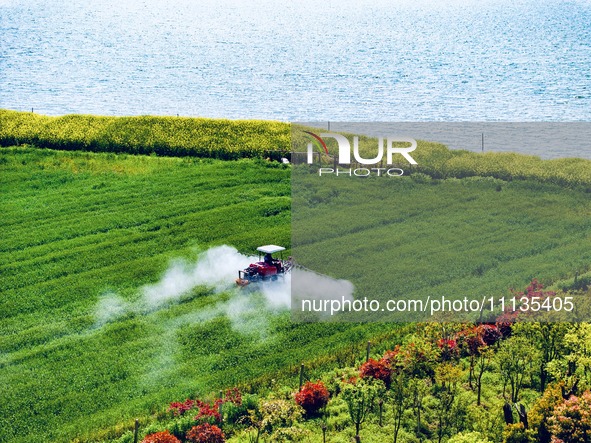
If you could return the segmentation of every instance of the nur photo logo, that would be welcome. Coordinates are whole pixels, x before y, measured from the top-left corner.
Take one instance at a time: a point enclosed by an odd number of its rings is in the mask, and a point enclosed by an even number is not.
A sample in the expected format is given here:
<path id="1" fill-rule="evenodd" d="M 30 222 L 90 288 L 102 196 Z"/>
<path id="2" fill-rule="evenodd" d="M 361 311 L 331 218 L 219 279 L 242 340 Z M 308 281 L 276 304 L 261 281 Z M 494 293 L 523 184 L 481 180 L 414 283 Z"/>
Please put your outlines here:
<path id="1" fill-rule="evenodd" d="M 314 147 L 321 154 L 333 160 L 333 167 L 320 167 L 318 172 L 320 176 L 329 174 L 364 177 L 371 175 L 384 176 L 400 176 L 405 173 L 401 168 L 392 167 L 395 156 L 401 155 L 410 165 L 418 165 L 410 153 L 417 149 L 417 142 L 414 138 L 397 136 L 379 137 L 377 141 L 377 154 L 372 158 L 365 158 L 360 151 L 359 136 L 353 136 L 352 150 L 350 140 L 344 135 L 337 133 L 323 133 L 319 135 L 309 131 L 302 131 L 313 138 L 307 145 L 306 151 L 308 164 L 314 164 Z M 336 155 L 331 156 L 325 138 L 335 139 L 338 147 Z M 343 169 L 338 165 L 349 165 L 353 163 L 357 164 L 363 167 Z M 351 158 L 351 152 L 353 156 L 353 162 Z M 400 147 L 401 144 L 408 145 Z"/>

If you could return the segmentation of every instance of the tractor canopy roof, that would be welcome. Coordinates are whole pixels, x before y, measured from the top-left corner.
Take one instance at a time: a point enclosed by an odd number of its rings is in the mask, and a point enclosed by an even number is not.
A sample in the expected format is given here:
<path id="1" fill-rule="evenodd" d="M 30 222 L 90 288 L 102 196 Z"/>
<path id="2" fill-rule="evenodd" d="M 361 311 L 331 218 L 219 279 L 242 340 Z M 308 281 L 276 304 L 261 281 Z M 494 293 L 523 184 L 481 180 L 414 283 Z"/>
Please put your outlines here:
<path id="1" fill-rule="evenodd" d="M 264 245 L 266 246 L 261 246 L 257 248 L 257 251 L 259 251 L 266 254 L 267 253 L 271 254 L 285 250 L 285 248 L 280 246 L 274 245 Z"/>

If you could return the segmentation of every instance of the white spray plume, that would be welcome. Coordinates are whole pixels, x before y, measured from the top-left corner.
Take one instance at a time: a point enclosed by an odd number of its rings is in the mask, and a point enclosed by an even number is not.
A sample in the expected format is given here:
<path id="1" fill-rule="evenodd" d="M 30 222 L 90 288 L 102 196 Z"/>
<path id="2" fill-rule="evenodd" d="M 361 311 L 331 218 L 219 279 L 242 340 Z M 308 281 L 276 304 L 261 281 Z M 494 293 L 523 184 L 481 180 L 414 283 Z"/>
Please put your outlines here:
<path id="1" fill-rule="evenodd" d="M 233 285 L 239 269 L 244 269 L 257 258 L 249 257 L 239 253 L 235 248 L 224 245 L 209 249 L 199 255 L 196 263 L 191 265 L 183 261 L 177 261 L 173 262 L 160 281 L 155 284 L 144 286 L 142 291 L 145 304 L 150 308 L 156 308 L 164 303 L 177 299 L 195 287 L 202 285 L 214 288 L 217 293 L 229 288 Z"/>
<path id="2" fill-rule="evenodd" d="M 296 268 L 292 272 L 292 280 L 290 300 L 293 300 L 296 309 L 301 306 L 303 300 L 312 300 L 322 301 L 317 305 L 322 305 L 324 301 L 336 300 L 341 301 L 346 300 L 353 301 L 354 286 L 349 280 L 338 280 L 309 270 Z M 316 314 L 320 317 L 325 317 L 329 315 L 329 312 L 321 312 Z"/>
<path id="3" fill-rule="evenodd" d="M 144 313 L 151 312 L 180 300 L 182 296 L 198 286 L 213 288 L 216 293 L 230 290 L 230 298 L 216 303 L 197 312 L 192 316 L 195 321 L 207 321 L 219 316 L 226 316 L 232 323 L 235 330 L 245 333 L 264 330 L 264 313 L 276 313 L 290 309 L 293 287 L 295 300 L 308 299 L 322 300 L 339 299 L 353 299 L 354 288 L 351 282 L 344 280 L 339 280 L 304 269 L 295 268 L 292 272 L 277 280 L 251 285 L 244 290 L 237 289 L 234 282 L 238 271 L 257 261 L 257 257 L 243 255 L 232 247 L 225 245 L 211 248 L 198 255 L 196 262 L 192 263 L 180 260 L 173 261 L 158 282 L 140 287 L 141 299 L 132 305 L 113 293 L 108 293 L 100 298 L 96 311 L 97 326 L 116 320 L 129 312 Z"/>
<path id="4" fill-rule="evenodd" d="M 291 308 L 291 274 L 289 273 L 282 278 L 275 281 L 265 282 L 258 288 L 266 300 L 268 309 L 272 311 L 279 311 Z"/>
<path id="5" fill-rule="evenodd" d="M 174 375 L 177 363 L 176 356 L 179 345 L 176 332 L 187 325 L 204 323 L 223 316 L 229 319 L 234 330 L 242 334 L 251 336 L 255 340 L 265 340 L 274 338 L 269 323 L 269 316 L 291 308 L 292 275 L 288 274 L 278 280 L 250 285 L 245 289 L 236 288 L 235 281 L 238 270 L 244 269 L 258 258 L 241 254 L 235 248 L 225 245 L 209 249 L 199 255 L 195 263 L 177 260 L 171 263 L 160 280 L 154 284 L 143 286 L 140 290 L 141 298 L 135 303 L 127 302 L 115 293 L 105 293 L 100 299 L 96 309 L 96 327 L 101 327 L 109 322 L 115 321 L 128 313 L 148 314 L 180 300 L 184 294 L 201 285 L 213 288 L 216 293 L 226 291 L 228 295 L 222 295 L 212 304 L 195 311 L 165 321 L 162 325 L 163 333 L 154 343 L 157 353 L 143 380 L 147 383 L 159 383 Z M 292 286 L 297 289 L 296 299 L 304 297 L 312 299 L 352 298 L 353 286 L 350 282 L 333 278 L 302 269 L 294 269 L 292 272 L 297 279 Z"/>
<path id="6" fill-rule="evenodd" d="M 115 320 L 125 315 L 130 309 L 130 305 L 123 299 L 113 292 L 107 292 L 101 296 L 95 311 L 95 327 L 100 327 L 107 323 Z"/>

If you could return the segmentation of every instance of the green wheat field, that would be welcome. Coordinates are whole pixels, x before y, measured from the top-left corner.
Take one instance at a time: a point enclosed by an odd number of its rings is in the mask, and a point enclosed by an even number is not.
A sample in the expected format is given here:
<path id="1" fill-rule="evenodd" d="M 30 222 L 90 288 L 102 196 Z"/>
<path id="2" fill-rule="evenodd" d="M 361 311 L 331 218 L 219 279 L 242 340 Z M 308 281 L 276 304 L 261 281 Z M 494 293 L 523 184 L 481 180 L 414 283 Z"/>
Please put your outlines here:
<path id="1" fill-rule="evenodd" d="M 306 379 L 318 380 L 335 368 L 352 367 L 365 360 L 365 344 L 371 339 L 375 357 L 405 341 L 414 326 L 384 323 L 292 323 L 289 310 L 269 307 L 255 294 L 236 294 L 235 288 L 220 291 L 202 284 L 188 289 L 181 298 L 151 308 L 125 309 L 121 306 L 139 306 L 142 288 L 159 281 L 174 261 L 194 262 L 208 248 L 227 245 L 249 255 L 262 243 L 291 247 L 291 166 L 268 160 L 269 152 L 289 150 L 289 125 L 273 122 L 239 122 L 143 117 L 119 119 L 87 116 L 47 117 L 1 110 L 0 114 L 0 442 L 130 441 L 134 418 L 154 431 L 170 427 L 169 402 L 215 395 L 221 390 L 236 386 L 253 396 L 284 395 L 286 389 L 297 390 L 301 362 L 306 366 Z M 399 194 L 403 217 L 417 222 L 395 224 L 399 238 L 414 238 L 414 242 L 400 242 L 395 279 L 422 296 L 430 291 L 467 292 L 474 289 L 504 295 L 513 287 L 523 290 L 532 279 L 567 289 L 591 274 L 591 162 L 577 159 L 546 161 L 515 154 L 474 154 L 425 143 L 416 158 L 421 166 L 412 175 L 391 181 L 382 192 Z M 374 217 L 353 217 L 329 239 L 320 228 L 309 248 L 328 248 L 327 260 L 334 264 L 343 253 L 364 254 L 375 247 L 393 228 L 376 213 Z M 339 224 L 316 215 L 318 207 L 331 201 L 346 204 L 344 195 L 328 191 L 298 194 L 299 214 L 322 226 Z M 351 439 L 345 402 L 333 404 L 332 442 Z M 255 309 L 237 324 L 218 307 L 238 297 L 247 298 Z M 303 425 L 302 441 L 322 442 L 317 422 Z M 467 227 L 452 254 L 442 252 L 440 239 L 453 247 L 459 227 Z M 414 279 L 417 259 L 437 279 Z M 492 377 L 486 399 L 498 397 L 498 380 Z M 391 441 L 376 430 L 363 441 Z M 409 442 L 417 441 L 410 424 L 402 436 Z M 438 433 L 422 432 L 422 441 L 438 441 Z M 313 262 L 308 265 L 330 274 L 330 266 Z M 235 441 L 249 441 L 246 436 L 229 430 Z M 378 428 L 376 417 L 368 419 L 367 426 Z M 372 275 L 351 275 L 368 283 Z M 533 377 L 529 401 L 536 399 Z M 104 304 L 116 294 L 117 306 Z"/>

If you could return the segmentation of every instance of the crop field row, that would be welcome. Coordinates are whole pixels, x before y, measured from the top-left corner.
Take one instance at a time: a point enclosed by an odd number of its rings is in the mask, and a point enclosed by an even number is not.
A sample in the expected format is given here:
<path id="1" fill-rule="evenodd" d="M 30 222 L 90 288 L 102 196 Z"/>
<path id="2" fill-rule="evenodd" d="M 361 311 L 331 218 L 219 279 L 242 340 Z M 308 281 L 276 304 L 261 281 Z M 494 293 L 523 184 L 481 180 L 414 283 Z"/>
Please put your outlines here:
<path id="1" fill-rule="evenodd" d="M 531 181 L 505 181 L 489 178 L 476 178 L 435 180 L 418 175 L 391 179 L 379 177 L 354 181 L 341 177 L 325 177 L 304 173 L 293 180 L 292 223 L 294 253 L 305 266 L 327 274 L 351 280 L 365 297 L 386 300 L 391 298 L 422 299 L 443 295 L 454 298 L 478 298 L 508 294 L 509 288 L 521 288 L 535 277 L 547 284 L 588 271 L 591 265 L 591 200 L 587 192 Z"/>
<path id="2" fill-rule="evenodd" d="M 476 177 L 494 177 L 505 181 L 518 180 L 531 180 L 568 187 L 581 187 L 591 193 L 591 161 L 577 158 L 563 158 L 543 161 L 540 157 L 515 153 L 495 152 L 478 153 L 459 149 L 450 149 L 443 144 L 425 140 L 418 140 L 416 150 L 411 154 L 418 164 L 411 166 L 405 162 L 394 165 L 405 170 L 405 175 L 416 173 L 424 174 L 436 179 Z M 297 151 L 302 151 L 311 138 L 304 130 L 324 132 L 315 128 L 307 128 L 292 124 L 292 146 Z M 376 147 L 377 139 L 366 136 L 359 136 L 359 151 L 364 158 L 374 158 L 377 152 Z M 326 138 L 326 145 L 331 156 L 338 157 L 338 147 L 336 141 L 331 138 Z M 333 159 L 323 155 L 323 161 L 329 167 L 333 165 Z M 351 140 L 354 134 L 341 133 Z"/>
<path id="3" fill-rule="evenodd" d="M 68 115 L 60 117 L 52 117 L 8 110 L 0 110 L 0 146 L 31 144 L 37 147 L 74 151 L 82 151 L 227 159 L 254 158 L 272 158 L 277 160 L 293 148 L 302 149 L 310 137 L 301 131 L 309 128 L 280 122 L 253 120 L 236 121 L 221 119 L 140 116 L 136 117 L 105 117 L 86 115 Z M 451 150 L 442 144 L 426 141 L 419 141 L 417 150 L 412 154 L 419 164 L 408 172 L 420 172 L 435 178 L 463 178 L 473 176 L 489 176 L 509 181 L 515 179 L 526 179 L 572 187 L 580 186 L 591 190 L 591 161 L 571 158 L 550 160 L 542 160 L 538 157 L 511 153 L 488 153 L 482 154 L 461 150 Z M 104 163 L 91 160 L 82 163 L 62 158 L 52 162 L 62 162 L 75 172 L 77 168 L 96 170 L 104 167 Z M 50 178 L 39 172 L 30 185 L 42 188 L 59 186 L 64 178 Z M 360 136 L 360 152 L 371 157 L 375 155 L 375 138 Z M 137 172 L 149 166 L 149 162 L 140 161 L 133 167 Z M 328 149 L 332 154 L 336 154 L 336 142 L 328 139 Z"/>
<path id="4" fill-rule="evenodd" d="M 103 117 L 87 115 L 68 115 L 61 117 L 50 117 L 36 114 L 6 110 L 0 110 L 0 146 L 10 146 L 24 144 L 33 144 L 40 148 L 138 154 L 156 154 L 162 156 L 186 156 L 231 159 L 268 156 L 270 151 L 289 151 L 289 124 L 278 122 L 250 120 L 235 121 L 220 119 L 140 116 L 136 117 Z"/>

